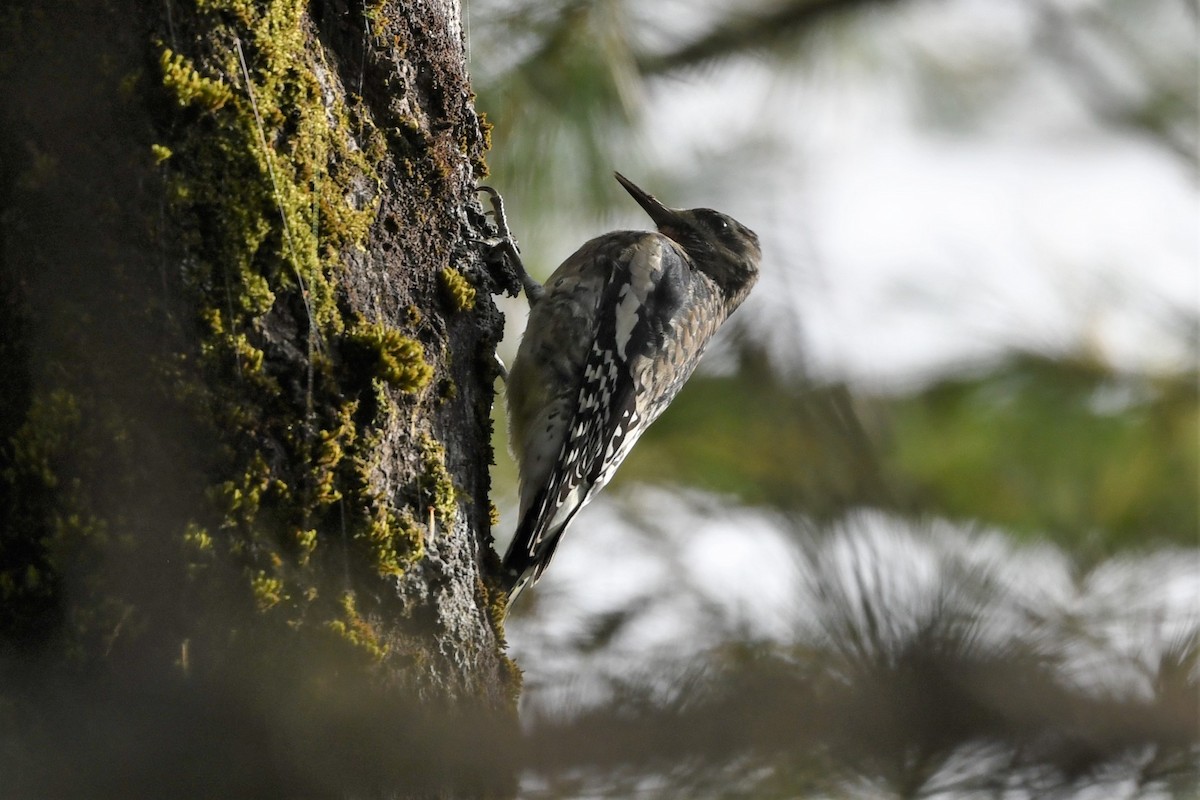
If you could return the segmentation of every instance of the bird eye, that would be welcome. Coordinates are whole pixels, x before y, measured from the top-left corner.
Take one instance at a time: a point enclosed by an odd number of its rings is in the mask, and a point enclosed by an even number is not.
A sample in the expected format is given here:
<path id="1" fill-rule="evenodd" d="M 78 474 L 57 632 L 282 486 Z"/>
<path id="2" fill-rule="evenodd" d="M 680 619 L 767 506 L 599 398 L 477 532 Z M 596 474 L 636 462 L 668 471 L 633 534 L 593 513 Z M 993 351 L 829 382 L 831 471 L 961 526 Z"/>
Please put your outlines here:
<path id="1" fill-rule="evenodd" d="M 703 209 L 701 215 L 704 221 L 711 230 L 718 233 L 723 233 L 729 229 L 729 225 L 727 218 L 715 211 L 708 209 Z"/>
<path id="2" fill-rule="evenodd" d="M 710 222 L 710 226 L 713 231 L 721 241 L 727 244 L 732 244 L 739 238 L 735 232 L 735 226 L 732 221 L 723 216 L 715 216 Z"/>

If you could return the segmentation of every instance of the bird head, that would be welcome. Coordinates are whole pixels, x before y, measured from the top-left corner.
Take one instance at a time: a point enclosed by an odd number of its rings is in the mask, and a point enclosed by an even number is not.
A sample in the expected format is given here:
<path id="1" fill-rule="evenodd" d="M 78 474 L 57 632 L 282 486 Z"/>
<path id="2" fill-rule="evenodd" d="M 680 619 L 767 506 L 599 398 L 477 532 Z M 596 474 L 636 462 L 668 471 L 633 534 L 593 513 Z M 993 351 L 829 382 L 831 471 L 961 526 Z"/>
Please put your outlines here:
<path id="1" fill-rule="evenodd" d="M 690 257 L 697 268 L 714 281 L 723 293 L 730 308 L 736 307 L 745 297 L 757 279 L 761 253 L 758 237 L 755 233 L 727 215 L 707 208 L 689 209 L 674 209 L 663 204 L 619 173 L 615 173 L 616 179 L 649 215 L 661 233 L 679 245 Z"/>

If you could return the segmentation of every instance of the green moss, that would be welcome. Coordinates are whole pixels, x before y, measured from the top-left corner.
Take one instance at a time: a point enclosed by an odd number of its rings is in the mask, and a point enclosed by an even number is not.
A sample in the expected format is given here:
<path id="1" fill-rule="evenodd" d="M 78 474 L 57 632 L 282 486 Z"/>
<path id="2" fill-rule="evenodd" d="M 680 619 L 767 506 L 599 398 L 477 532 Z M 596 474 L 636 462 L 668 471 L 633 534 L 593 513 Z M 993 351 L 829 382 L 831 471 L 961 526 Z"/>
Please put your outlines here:
<path id="1" fill-rule="evenodd" d="M 317 548 L 318 542 L 318 534 L 316 530 L 312 529 L 294 531 L 294 544 L 298 552 L 297 560 L 300 565 L 304 566 L 308 564 L 311 557 Z"/>
<path id="2" fill-rule="evenodd" d="M 80 425 L 82 415 L 78 400 L 72 393 L 64 390 L 55 390 L 47 395 L 34 397 L 24 422 L 10 441 L 11 465 L 4 470 L 3 477 L 10 483 L 15 483 L 20 475 L 35 480 L 48 490 L 58 486 L 57 462 L 68 451 Z"/>
<path id="3" fill-rule="evenodd" d="M 258 316 L 270 310 L 276 299 L 276 294 L 271 290 L 269 281 L 261 275 L 247 270 L 240 277 L 243 290 L 238 293 L 239 304 L 249 316 Z"/>
<path id="4" fill-rule="evenodd" d="M 158 164 L 162 164 L 171 158 L 174 152 L 168 147 L 158 144 L 153 144 L 151 147 L 151 151 L 156 163 Z"/>
<path id="5" fill-rule="evenodd" d="M 398 407 L 388 386 L 387 382 L 380 378 L 372 378 L 371 383 L 371 396 L 377 411 L 376 425 L 383 425 L 398 412 Z"/>
<path id="6" fill-rule="evenodd" d="M 338 411 L 338 420 L 332 428 L 318 432 L 316 452 L 312 465 L 315 487 L 313 501 L 315 507 L 321 508 L 329 506 L 343 498 L 343 492 L 338 483 L 339 471 L 345 458 L 347 449 L 353 446 L 359 434 L 353 418 L 359 404 L 355 400 L 343 405 Z"/>
<path id="7" fill-rule="evenodd" d="M 184 543 L 188 548 L 197 553 L 210 554 L 214 551 L 214 544 L 211 536 L 206 529 L 194 523 L 190 523 L 186 529 L 183 536 Z"/>
<path id="8" fill-rule="evenodd" d="M 378 663 L 388 655 L 388 647 L 383 644 L 373 626 L 358 612 L 355 595 L 347 590 L 340 599 L 340 613 L 337 618 L 326 623 L 326 629 L 333 633 L 340 639 L 348 643 L 354 648 L 362 652 L 373 662 Z"/>
<path id="9" fill-rule="evenodd" d="M 356 586 L 372 575 L 394 580 L 423 558 L 431 529 L 454 523 L 459 500 L 442 445 L 422 431 L 429 406 L 457 390 L 445 375 L 434 393 L 425 347 L 440 330 L 413 305 L 384 322 L 370 322 L 351 311 L 341 284 L 347 254 L 363 248 L 379 209 L 381 162 L 392 157 L 396 171 L 427 192 L 440 191 L 426 173 L 451 174 L 446 164 L 427 164 L 430 138 L 413 119 L 386 136 L 374 126 L 366 106 L 340 97 L 333 68 L 311 52 L 307 0 L 196 0 L 207 34 L 160 51 L 161 84 L 174 117 L 161 127 L 153 152 L 187 256 L 183 277 L 200 343 L 176 389 L 216 431 L 210 473 L 230 478 L 208 489 L 212 515 L 183 532 L 185 563 L 208 580 L 225 580 L 240 599 L 267 613 L 264 624 L 331 633 L 377 662 L 390 654 L 372 626 L 372 594 L 318 594 L 332 566 L 339 581 L 348 562 Z M 476 289 L 460 272 L 450 267 L 439 275 L 439 288 L 454 310 L 476 308 Z M 417 463 L 380 463 L 405 434 L 416 437 Z M 217 556 L 233 560 L 232 570 L 206 568 Z M 412 334 L 420 325 L 425 345 Z"/>
<path id="10" fill-rule="evenodd" d="M 480 155 L 472 159 L 473 173 L 478 180 L 488 177 L 490 169 L 483 155 L 490 151 L 493 125 L 487 118 L 486 113 L 479 112 L 479 127 L 482 134 L 482 146 L 480 150 Z"/>
<path id="11" fill-rule="evenodd" d="M 274 486 L 282 488 L 282 484 L 273 478 L 269 467 L 262 454 L 255 452 L 245 470 L 238 478 L 226 481 L 209 489 L 208 493 L 211 500 L 217 505 L 223 516 L 223 527 L 251 527 L 256 521 L 263 495 Z"/>
<path id="12" fill-rule="evenodd" d="M 502 647 L 505 643 L 505 622 L 508 610 L 508 595 L 497 586 L 491 586 L 481 581 L 477 586 L 477 593 L 482 599 L 487 612 L 490 625 Z M 514 661 L 502 653 L 500 657 L 501 680 L 511 705 L 514 709 L 519 701 L 523 684 L 523 673 Z"/>
<path id="13" fill-rule="evenodd" d="M 187 576 L 194 579 L 207 573 L 214 562 L 217 555 L 215 541 L 207 529 L 193 522 L 188 524 L 182 536 L 183 559 Z"/>
<path id="14" fill-rule="evenodd" d="M 350 332 L 349 339 L 374 354 L 377 375 L 393 387 L 406 392 L 415 392 L 427 385 L 433 374 L 433 369 L 425 360 L 423 347 L 420 342 L 403 335 L 398 331 L 383 324 L 360 321 Z"/>
<path id="15" fill-rule="evenodd" d="M 243 561 L 257 607 L 266 609 L 290 598 L 298 603 L 315 596 L 314 577 L 294 568 L 308 566 L 328 525 L 366 530 L 374 524 L 378 502 L 352 467 L 354 449 L 366 446 L 366 429 L 392 410 L 380 401 L 377 412 L 356 418 L 360 402 L 332 379 L 348 326 L 336 298 L 345 252 L 361 249 L 377 213 L 380 190 L 376 166 L 388 152 L 368 116 L 321 83 L 333 71 L 307 48 L 309 34 L 304 0 L 196 0 L 211 35 L 190 45 L 188 56 L 163 46 L 159 58 L 162 87 L 180 111 L 151 151 L 159 162 L 172 159 L 164 187 L 190 259 L 184 275 L 200 335 L 198 370 L 175 378 L 177 395 L 213 423 L 219 434 L 214 472 L 238 476 L 207 489 L 214 515 L 211 525 L 192 524 L 183 535 L 188 552 L 195 555 L 214 547 Z M 377 330 L 357 337 L 374 348 L 376 372 L 393 387 L 416 391 L 431 375 L 420 344 L 393 331 Z M 264 348 L 292 325 L 292 314 L 307 354 L 267 358 Z M 338 504 L 353 511 L 328 518 Z M 281 556 L 295 562 L 281 571 Z"/>
<path id="16" fill-rule="evenodd" d="M 445 464 L 445 448 L 429 435 L 423 433 L 418 441 L 422 458 L 423 474 L 420 482 L 425 500 L 443 523 L 448 525 L 453 523 L 457 514 L 457 491 Z"/>
<path id="17" fill-rule="evenodd" d="M 221 80 L 204 77 L 195 68 L 189 60 L 165 47 L 160 55 L 160 68 L 163 74 L 163 84 L 173 92 L 180 106 L 196 105 L 211 111 L 216 111 L 225 105 L 232 98 L 232 91 Z"/>
<path id="18" fill-rule="evenodd" d="M 36 607 L 52 598 L 59 577 L 80 554 L 107 541 L 107 523 L 89 512 L 89 508 L 67 464 L 85 458 L 80 441 L 85 410 L 78 396 L 66 390 L 59 389 L 34 395 L 22 424 L 7 441 L 5 467 L 0 474 L 5 492 L 18 501 L 8 508 L 13 517 L 1 521 L 13 531 L 22 531 L 29 539 L 30 551 L 21 559 L 6 558 L 0 570 L 0 626 L 5 630 L 20 623 L 22 608 Z M 0 556 L 10 547 L 9 532 L 0 527 Z"/>
<path id="19" fill-rule="evenodd" d="M 260 612 L 268 611 L 287 599 L 283 582 L 279 578 L 268 575 L 265 570 L 259 570 L 251 578 L 251 586 L 255 604 Z"/>
<path id="20" fill-rule="evenodd" d="M 397 513 L 390 508 L 384 497 L 376 498 L 374 516 L 358 538 L 365 541 L 370 550 L 377 573 L 382 577 L 400 577 L 409 566 L 424 557 L 424 531 L 407 510 Z"/>
<path id="21" fill-rule="evenodd" d="M 244 333 L 237 333 L 231 341 L 238 366 L 240 372 L 244 373 L 248 372 L 257 374 L 262 372 L 264 353 L 252 344 Z"/>
<path id="22" fill-rule="evenodd" d="M 507 594 L 498 588 L 491 589 L 481 581 L 477 590 L 487 598 L 486 606 L 489 619 L 494 630 L 502 635 L 508 611 L 508 601 Z"/>
<path id="23" fill-rule="evenodd" d="M 112 563 L 120 563 L 129 554 L 132 541 L 127 522 L 117 512 L 101 513 L 92 490 L 96 485 L 120 488 L 129 471 L 129 431 L 118 415 L 94 396 L 61 388 L 33 392 L 22 423 L 3 444 L 4 466 L 0 473 L 0 492 L 10 499 L 0 513 L 0 635 L 19 639 L 30 634 L 42 641 L 47 634 L 47 613 L 63 623 L 54 627 L 54 636 L 64 658 L 78 664 L 110 649 L 117 632 L 131 633 L 135 627 L 124 622 L 134 611 L 113 581 Z M 71 596 L 62 591 L 69 577 Z"/>
<path id="24" fill-rule="evenodd" d="M 450 299 L 454 309 L 460 312 L 474 309 L 476 301 L 476 290 L 460 272 L 452 267 L 445 267 L 440 273 L 440 278 L 442 289 Z"/>
<path id="25" fill-rule="evenodd" d="M 187 157 L 188 170 L 173 174 L 171 197 L 187 211 L 211 216 L 218 230 L 199 243 L 210 268 L 196 275 L 203 293 L 211 294 L 212 307 L 225 308 L 224 287 L 239 286 L 235 294 L 250 317 L 267 312 L 280 291 L 304 292 L 306 321 L 315 337 L 325 341 L 343 327 L 334 289 L 341 256 L 347 248 L 360 247 L 377 212 L 379 178 L 360 147 L 346 144 L 361 138 L 376 142 L 380 137 L 361 114 L 352 125 L 348 107 L 335 95 L 324 93 L 317 75 L 328 67 L 309 63 L 303 17 L 307 4 L 296 0 L 269 2 L 201 2 L 200 9 L 236 21 L 230 36 L 245 44 L 222 53 L 214 63 L 196 64 L 165 47 L 160 57 L 164 86 L 181 106 L 199 106 L 211 112 L 213 126 L 198 127 L 167 149 Z M 253 84 L 232 90 L 220 76 L 243 76 L 241 52 Z"/>

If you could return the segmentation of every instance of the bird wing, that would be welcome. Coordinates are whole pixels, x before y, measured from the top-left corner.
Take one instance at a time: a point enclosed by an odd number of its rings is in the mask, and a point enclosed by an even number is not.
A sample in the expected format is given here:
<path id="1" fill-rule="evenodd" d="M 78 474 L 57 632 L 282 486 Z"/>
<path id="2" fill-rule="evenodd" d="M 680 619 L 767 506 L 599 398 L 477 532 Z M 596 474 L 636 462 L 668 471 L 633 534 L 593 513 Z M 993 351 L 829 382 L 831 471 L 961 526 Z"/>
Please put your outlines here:
<path id="1" fill-rule="evenodd" d="M 624 250 L 611 264 L 597 307 L 593 338 L 583 368 L 579 393 L 555 467 L 520 522 L 504 562 L 522 587 L 530 578 L 536 582 L 550 560 L 564 529 L 580 509 L 606 484 L 652 418 L 646 418 L 646 410 L 639 401 L 637 377 L 648 373 L 644 364 L 661 352 L 673 319 L 687 297 L 692 268 L 686 257 L 667 237 L 651 233 Z M 653 403 L 650 407 L 655 417 L 665 404 Z"/>

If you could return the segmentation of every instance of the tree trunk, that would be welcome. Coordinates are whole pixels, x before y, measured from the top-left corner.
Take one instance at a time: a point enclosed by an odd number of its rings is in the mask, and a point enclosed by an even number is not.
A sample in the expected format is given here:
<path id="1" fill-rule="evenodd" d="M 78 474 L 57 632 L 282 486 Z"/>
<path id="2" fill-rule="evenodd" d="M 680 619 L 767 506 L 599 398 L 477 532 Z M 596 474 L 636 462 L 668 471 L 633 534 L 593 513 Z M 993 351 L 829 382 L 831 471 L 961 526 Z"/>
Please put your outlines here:
<path id="1" fill-rule="evenodd" d="M 502 741 L 512 727 L 519 677 L 503 651 L 488 498 L 495 344 L 502 328 L 479 252 L 485 224 L 474 195 L 488 136 L 472 105 L 456 2 L 183 0 L 40 3 L 22 0 L 0 10 L 0 783 L 0 795 L 506 796 L 513 790 Z"/>

